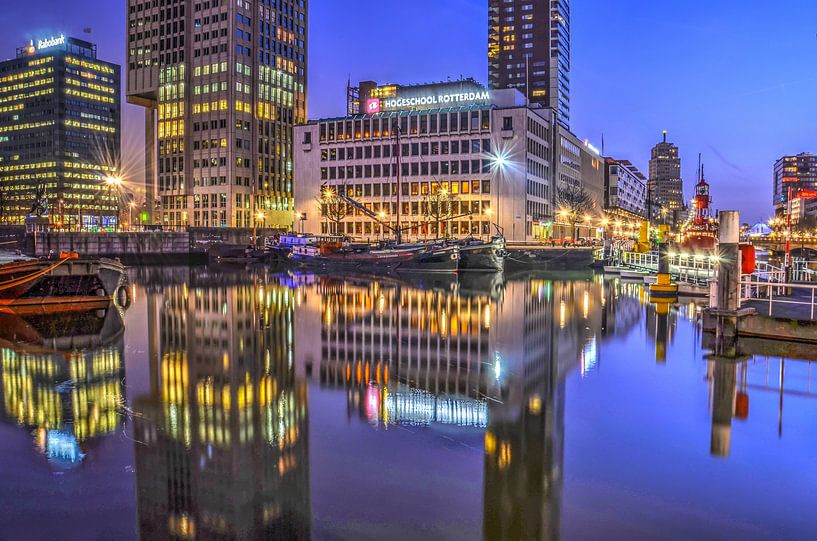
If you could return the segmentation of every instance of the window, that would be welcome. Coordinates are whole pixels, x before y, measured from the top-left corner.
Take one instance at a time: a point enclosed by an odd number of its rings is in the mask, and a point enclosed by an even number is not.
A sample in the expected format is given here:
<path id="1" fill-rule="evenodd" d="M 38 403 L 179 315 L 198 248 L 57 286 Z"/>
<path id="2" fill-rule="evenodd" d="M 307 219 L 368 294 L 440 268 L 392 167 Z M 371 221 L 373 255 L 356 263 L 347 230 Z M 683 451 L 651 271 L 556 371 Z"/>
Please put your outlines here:
<path id="1" fill-rule="evenodd" d="M 503 118 L 503 125 L 502 130 L 505 131 L 513 130 L 513 117 L 507 116 Z"/>

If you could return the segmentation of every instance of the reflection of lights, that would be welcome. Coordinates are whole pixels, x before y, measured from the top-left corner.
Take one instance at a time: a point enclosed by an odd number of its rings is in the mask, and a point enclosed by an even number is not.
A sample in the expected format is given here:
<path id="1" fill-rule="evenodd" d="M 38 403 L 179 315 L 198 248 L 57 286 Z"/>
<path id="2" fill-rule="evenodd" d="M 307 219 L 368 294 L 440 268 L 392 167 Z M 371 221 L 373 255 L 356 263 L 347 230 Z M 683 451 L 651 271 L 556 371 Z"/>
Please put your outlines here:
<path id="1" fill-rule="evenodd" d="M 500 380 L 502 373 L 502 365 L 501 358 L 498 352 L 496 355 L 494 366 L 494 372 L 495 378 L 496 380 Z"/>
<path id="2" fill-rule="evenodd" d="M 560 328 L 564 328 L 566 325 L 566 304 L 564 300 L 563 300 L 561 301 L 560 302 Z"/>
<path id="3" fill-rule="evenodd" d="M 369 422 L 375 423 L 379 420 L 380 400 L 380 394 L 376 385 L 369 385 L 367 389 L 366 402 L 366 411 Z"/>
<path id="4" fill-rule="evenodd" d="M 382 293 L 379 297 L 378 302 L 378 311 L 380 315 L 384 314 L 386 302 L 385 296 Z"/>
<path id="5" fill-rule="evenodd" d="M 486 431 L 485 436 L 485 453 L 489 455 L 493 455 L 496 451 L 496 438 L 494 434 L 490 431 Z"/>
<path id="6" fill-rule="evenodd" d="M 57 461 L 63 461 L 75 464 L 83 459 L 86 456 L 81 452 L 75 436 L 55 430 L 49 430 L 46 437 L 47 442 L 46 447 L 46 452 L 49 459 Z"/>
<path id="7" fill-rule="evenodd" d="M 586 376 L 596 368 L 598 363 L 597 341 L 595 336 L 588 342 L 584 347 L 581 353 L 581 359 L 580 368 L 582 377 Z"/>
<path id="8" fill-rule="evenodd" d="M 487 304 L 484 306 L 483 313 L 484 327 L 487 329 L 491 327 L 491 313 L 490 306 L 491 305 Z"/>
<path id="9" fill-rule="evenodd" d="M 542 401 L 540 395 L 534 395 L 530 397 L 528 404 L 528 409 L 530 413 L 534 415 L 538 415 L 541 411 L 542 407 Z"/>
<path id="10" fill-rule="evenodd" d="M 589 292 L 585 290 L 583 298 L 583 316 L 586 320 L 587 319 L 589 315 Z"/>

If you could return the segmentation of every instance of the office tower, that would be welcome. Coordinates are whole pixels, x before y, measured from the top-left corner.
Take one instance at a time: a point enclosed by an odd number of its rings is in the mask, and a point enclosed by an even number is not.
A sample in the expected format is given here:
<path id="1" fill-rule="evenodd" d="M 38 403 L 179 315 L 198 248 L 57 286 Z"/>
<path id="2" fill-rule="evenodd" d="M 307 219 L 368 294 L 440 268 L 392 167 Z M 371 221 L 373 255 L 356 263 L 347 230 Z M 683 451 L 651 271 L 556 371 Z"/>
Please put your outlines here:
<path id="1" fill-rule="evenodd" d="M 492 89 L 519 88 L 531 102 L 538 103 L 554 109 L 558 122 L 567 127 L 570 120 L 570 9 L 568 0 L 533 1 L 529 0 L 489 0 L 489 82 Z"/>
<path id="2" fill-rule="evenodd" d="M 671 223 L 676 223 L 674 216 L 680 213 L 684 207 L 683 184 L 681 177 L 681 162 L 678 147 L 674 144 L 667 141 L 667 134 L 664 130 L 662 141 L 653 147 L 649 164 L 649 185 L 651 196 L 657 207 L 653 213 L 658 214 Z"/>
<path id="3" fill-rule="evenodd" d="M 85 226 L 111 226 L 116 219 L 117 195 L 105 180 L 119 175 L 120 160 L 120 66 L 97 59 L 96 44 L 61 35 L 32 41 L 17 50 L 15 58 L 0 63 L 0 207 L 0 223 L 23 223 L 37 202 L 43 202 L 52 223 L 78 229 L 80 222 Z"/>
<path id="4" fill-rule="evenodd" d="M 293 221 L 292 182 L 292 127 L 306 121 L 307 0 L 128 0 L 128 101 L 145 108 L 146 161 L 145 190 L 151 222 L 169 226 L 222 227 L 290 227 Z"/>
<path id="5" fill-rule="evenodd" d="M 802 192 L 817 192 L 817 155 L 809 153 L 802 153 L 797 155 L 791 155 L 782 157 L 775 162 L 774 171 L 774 206 L 778 214 L 786 215 L 790 187 L 793 207 L 793 220 L 798 221 L 804 215 L 817 215 L 817 200 L 810 198 L 801 198 Z"/>

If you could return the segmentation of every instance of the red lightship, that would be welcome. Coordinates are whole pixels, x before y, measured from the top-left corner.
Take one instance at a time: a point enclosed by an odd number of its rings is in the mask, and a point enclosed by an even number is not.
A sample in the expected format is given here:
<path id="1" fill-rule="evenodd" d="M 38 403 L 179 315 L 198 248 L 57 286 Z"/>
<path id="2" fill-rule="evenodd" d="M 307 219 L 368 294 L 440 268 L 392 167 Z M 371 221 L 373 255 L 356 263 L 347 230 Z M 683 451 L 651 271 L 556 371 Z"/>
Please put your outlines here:
<path id="1" fill-rule="evenodd" d="M 681 245 L 682 249 L 694 252 L 711 252 L 717 247 L 718 229 L 718 224 L 716 219 L 712 217 L 711 208 L 710 186 L 704 178 L 703 166 L 700 168 L 700 179 L 696 187 L 695 196 L 693 200 L 693 213 L 690 220 L 682 230 L 682 240 Z"/>

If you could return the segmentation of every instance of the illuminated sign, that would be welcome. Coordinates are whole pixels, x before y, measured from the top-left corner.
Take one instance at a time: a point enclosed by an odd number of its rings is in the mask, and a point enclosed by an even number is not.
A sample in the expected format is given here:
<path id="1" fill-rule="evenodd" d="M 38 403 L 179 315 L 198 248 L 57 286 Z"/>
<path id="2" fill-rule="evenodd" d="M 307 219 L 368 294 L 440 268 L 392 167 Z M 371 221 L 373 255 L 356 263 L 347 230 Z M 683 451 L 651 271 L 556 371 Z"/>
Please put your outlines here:
<path id="1" fill-rule="evenodd" d="M 381 112 L 381 99 L 368 99 L 366 102 L 366 114 L 376 114 Z"/>
<path id="2" fill-rule="evenodd" d="M 420 107 L 437 107 L 489 102 L 491 99 L 491 93 L 485 89 L 480 91 L 437 94 L 431 94 L 414 97 L 400 98 L 398 97 L 381 100 L 380 105 L 381 109 L 396 109 Z"/>
<path id="3" fill-rule="evenodd" d="M 66 39 L 64 35 L 61 35 L 37 41 L 37 49 L 40 50 L 57 46 L 65 44 Z"/>
<path id="4" fill-rule="evenodd" d="M 801 190 L 798 194 L 799 199 L 800 198 L 817 198 L 817 191 L 809 190 Z"/>

